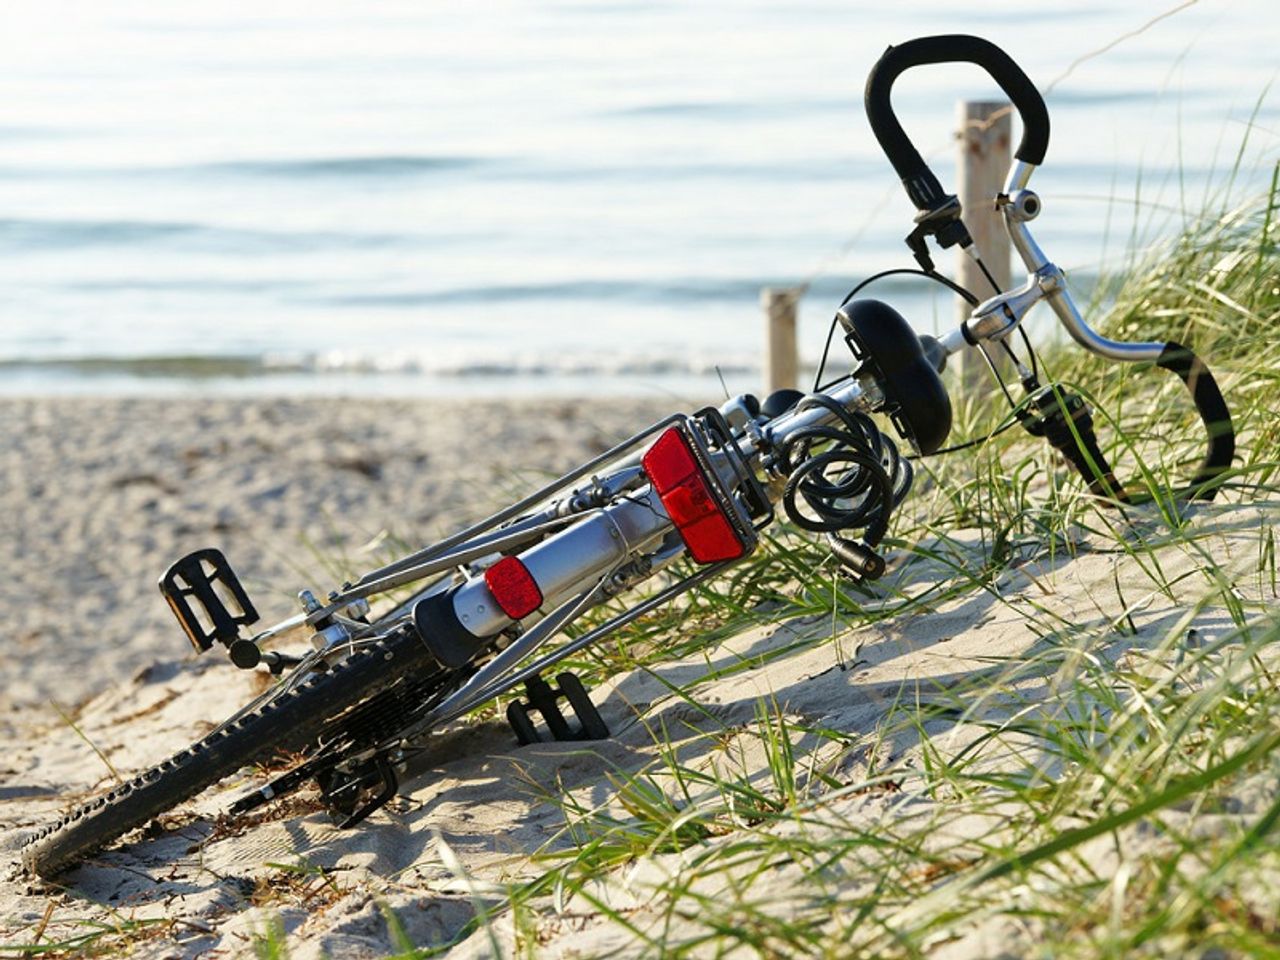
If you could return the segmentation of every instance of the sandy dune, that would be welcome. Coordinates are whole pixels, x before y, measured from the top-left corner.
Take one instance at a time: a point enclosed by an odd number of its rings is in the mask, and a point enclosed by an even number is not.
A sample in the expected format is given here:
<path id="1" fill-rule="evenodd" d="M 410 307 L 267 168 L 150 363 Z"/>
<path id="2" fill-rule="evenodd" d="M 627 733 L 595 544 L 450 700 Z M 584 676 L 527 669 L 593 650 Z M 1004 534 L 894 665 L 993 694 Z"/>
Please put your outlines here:
<path id="1" fill-rule="evenodd" d="M 238 956 L 278 917 L 295 957 L 383 956 L 396 946 L 384 917 L 391 910 L 412 942 L 423 945 L 454 938 L 496 887 L 536 876 L 526 856 L 559 836 L 565 817 L 547 793 L 562 790 L 583 806 L 609 804 L 612 788 L 603 770 L 638 771 L 658 757 L 654 731 L 665 730 L 687 762 L 714 764 L 716 741 L 753 778 L 764 769 L 758 739 L 739 735 L 767 702 L 798 724 L 869 736 L 901 698 L 940 699 L 1033 649 L 1038 641 L 1019 609 L 1028 605 L 1084 627 L 1129 615 L 1136 646 L 1179 623 L 1203 640 L 1230 625 L 1222 611 L 1192 611 L 1162 594 L 1122 552 L 1084 549 L 1073 556 L 1028 550 L 988 589 L 936 604 L 931 616 L 846 626 L 802 619 L 751 628 L 702 655 L 620 675 L 594 693 L 614 737 L 594 744 L 549 744 L 518 749 L 508 727 L 494 720 L 440 736 L 391 805 L 355 831 L 338 832 L 306 798 L 236 825 L 216 823 L 217 814 L 242 786 L 230 781 L 65 875 L 62 890 L 31 883 L 13 865 L 25 829 L 53 817 L 66 803 L 187 744 L 253 694 L 255 679 L 212 657 L 193 657 L 155 590 L 154 577 L 170 559 L 198 546 L 220 544 L 240 569 L 266 617 L 291 613 L 290 589 L 330 583 L 324 562 L 335 555 L 358 566 L 387 534 L 424 539 L 504 499 L 521 484 L 499 456 L 517 436 L 547 470 L 571 465 L 663 412 L 660 403 L 625 403 L 587 418 L 569 402 L 439 404 L 435 402 L 32 400 L 3 403 L 4 496 L 1 603 L 6 619 L 3 700 L 7 753 L 0 763 L 0 943 L 63 939 L 87 933 L 81 921 L 175 921 L 133 931 L 136 956 Z M 694 920 L 659 916 L 650 888 L 681 869 L 680 855 L 658 854 L 621 869 L 597 894 L 642 929 L 661 922 L 677 935 Z M 1204 507 L 1194 521 L 1211 534 L 1205 546 L 1248 570 L 1259 523 L 1273 523 L 1279 510 L 1265 505 Z M 576 901 L 540 933 L 547 955 L 606 955 L 620 942 L 620 928 Z M 868 825 L 927 812 L 928 800 L 887 790 L 851 790 L 824 803 L 822 817 Z M 876 757 L 810 738 L 804 745 L 852 784 Z M 918 591 L 947 574 L 945 567 L 920 561 L 891 571 L 884 593 Z M 948 947 L 948 955 L 985 956 L 1000 932 L 982 928 Z M 1195 552 L 1174 546 L 1160 554 L 1167 575 L 1195 577 Z M 940 547 L 955 563 L 981 563 L 983 544 L 964 536 Z M 793 884 L 795 866 L 772 875 L 769 891 L 782 911 Z M 486 955 L 491 943 L 482 930 L 454 949 L 457 956 Z M 697 691 L 698 709 L 671 694 L 672 685 Z M 913 744 L 889 742 L 876 749 L 906 757 Z M 512 937 L 510 917 L 501 917 L 493 936 Z M 850 889 L 869 881 L 849 865 Z M 1160 524 L 1151 516 L 1138 522 L 1154 535 Z M 973 734 L 958 724 L 956 743 Z"/>

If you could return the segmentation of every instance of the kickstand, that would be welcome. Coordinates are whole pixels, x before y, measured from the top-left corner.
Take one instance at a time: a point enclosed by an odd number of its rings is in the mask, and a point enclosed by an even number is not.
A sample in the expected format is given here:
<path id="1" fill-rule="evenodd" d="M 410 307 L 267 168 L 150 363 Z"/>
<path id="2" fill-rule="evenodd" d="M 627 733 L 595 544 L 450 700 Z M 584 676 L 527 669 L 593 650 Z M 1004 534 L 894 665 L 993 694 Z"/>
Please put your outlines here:
<path id="1" fill-rule="evenodd" d="M 540 714 L 552 741 L 599 740 L 609 738 L 609 731 L 580 679 L 572 672 L 563 672 L 556 677 L 557 686 L 553 688 L 539 674 L 525 681 L 526 700 L 513 702 L 508 706 L 507 718 L 522 746 L 544 741 L 530 713 Z M 561 699 L 567 700 L 577 721 L 573 726 L 564 715 L 559 703 Z"/>

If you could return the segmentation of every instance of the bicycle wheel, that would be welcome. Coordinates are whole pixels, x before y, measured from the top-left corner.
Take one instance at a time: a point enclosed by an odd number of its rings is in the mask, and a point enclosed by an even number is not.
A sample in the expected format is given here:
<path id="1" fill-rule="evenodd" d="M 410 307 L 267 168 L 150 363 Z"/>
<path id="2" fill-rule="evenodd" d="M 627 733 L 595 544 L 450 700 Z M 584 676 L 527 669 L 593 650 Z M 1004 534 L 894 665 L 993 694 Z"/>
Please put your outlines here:
<path id="1" fill-rule="evenodd" d="M 324 673 L 315 673 L 290 690 L 273 697 L 180 752 L 106 794 L 84 804 L 29 838 L 22 850 L 23 868 L 42 877 L 51 877 L 115 839 L 186 800 L 244 766 L 263 757 L 282 744 L 309 741 L 348 709 L 391 686 L 399 678 L 434 663 L 421 640 L 410 631 L 397 632 L 359 649 Z"/>

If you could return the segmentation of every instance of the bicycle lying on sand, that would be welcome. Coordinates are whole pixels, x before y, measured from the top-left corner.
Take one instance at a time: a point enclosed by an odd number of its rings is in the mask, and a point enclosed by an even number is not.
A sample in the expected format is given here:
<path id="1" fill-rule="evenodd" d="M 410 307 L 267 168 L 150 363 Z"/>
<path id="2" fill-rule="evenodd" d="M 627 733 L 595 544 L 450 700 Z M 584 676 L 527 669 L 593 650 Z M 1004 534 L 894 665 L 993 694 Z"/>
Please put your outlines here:
<path id="1" fill-rule="evenodd" d="M 864 101 L 872 128 L 918 211 L 908 243 L 920 267 L 906 269 L 946 284 L 974 307 L 966 322 L 940 337 L 919 336 L 892 307 L 851 293 L 835 315 L 853 359 L 851 372 L 805 393 L 779 390 L 762 402 L 744 395 L 690 414 L 671 415 L 527 497 L 456 534 L 346 584 L 322 600 L 303 590 L 299 614 L 249 636 L 258 614 L 222 553 L 209 548 L 180 559 L 161 577 L 160 588 L 197 652 L 221 644 L 239 669 L 268 669 L 279 681 L 191 747 L 34 833 L 21 851 L 24 867 L 47 878 L 247 765 L 286 750 L 296 754 L 293 764 L 231 805 L 231 815 L 244 813 L 314 782 L 328 811 L 345 827 L 357 824 L 392 798 L 407 762 L 437 730 L 523 685 L 523 699 L 511 700 L 506 714 L 519 740 L 604 738 L 609 734 L 582 683 L 569 671 L 544 680 L 555 665 L 753 554 L 762 529 L 775 519 L 775 503 L 798 528 L 821 534 L 844 570 L 855 579 L 875 579 L 886 566 L 877 549 L 913 481 L 911 461 L 869 416 L 882 413 L 918 457 L 941 453 L 951 427 L 951 402 L 939 376 L 949 356 L 968 349 L 1010 357 L 1025 397 L 1017 405 L 1002 382 L 1018 422 L 1061 452 L 1098 496 L 1121 502 L 1125 497 L 1098 445 L 1089 408 L 1080 397 L 1040 380 L 1038 364 L 1021 322 L 1032 307 L 1046 300 L 1078 345 L 1109 360 L 1152 362 L 1184 380 L 1209 435 L 1208 454 L 1184 495 L 1208 500 L 1233 457 L 1234 435 L 1230 415 L 1211 373 L 1190 350 L 1176 343 L 1117 343 L 1092 330 L 1072 301 L 1061 270 L 1047 258 L 1027 229 L 1042 205 L 1027 185 L 1048 148 L 1049 124 L 1044 100 L 1022 70 L 994 44 L 969 36 L 939 36 L 890 47 L 869 75 Z M 953 61 L 979 64 L 1003 87 L 1022 117 L 1024 133 L 1003 191 L 995 201 L 1028 274 L 1024 284 L 981 301 L 935 271 L 926 242 L 965 248 L 981 263 L 962 220 L 959 200 L 945 192 L 900 126 L 889 101 L 893 82 L 908 67 Z M 661 586 L 608 619 L 570 639 L 565 631 L 587 612 L 656 578 Z M 310 635 L 311 648 L 298 655 L 264 649 L 266 643 L 294 631 Z M 1016 331 L 1027 354 L 1024 362 L 1009 342 Z"/>

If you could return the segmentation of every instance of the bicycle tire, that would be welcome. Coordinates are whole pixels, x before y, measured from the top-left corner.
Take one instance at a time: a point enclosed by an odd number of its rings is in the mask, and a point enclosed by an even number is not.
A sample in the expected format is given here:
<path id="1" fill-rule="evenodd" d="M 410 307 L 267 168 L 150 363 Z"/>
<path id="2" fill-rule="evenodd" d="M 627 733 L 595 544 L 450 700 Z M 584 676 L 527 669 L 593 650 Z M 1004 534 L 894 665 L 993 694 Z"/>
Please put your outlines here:
<path id="1" fill-rule="evenodd" d="M 328 724 L 351 707 L 391 686 L 398 678 L 433 661 L 421 640 L 410 631 L 395 633 L 353 653 L 326 671 L 313 674 L 293 689 L 264 701 L 261 705 L 113 790 L 85 803 L 28 838 L 21 851 L 23 869 L 46 879 L 54 876 L 132 830 L 190 798 L 286 742 L 306 741 L 321 733 Z"/>

